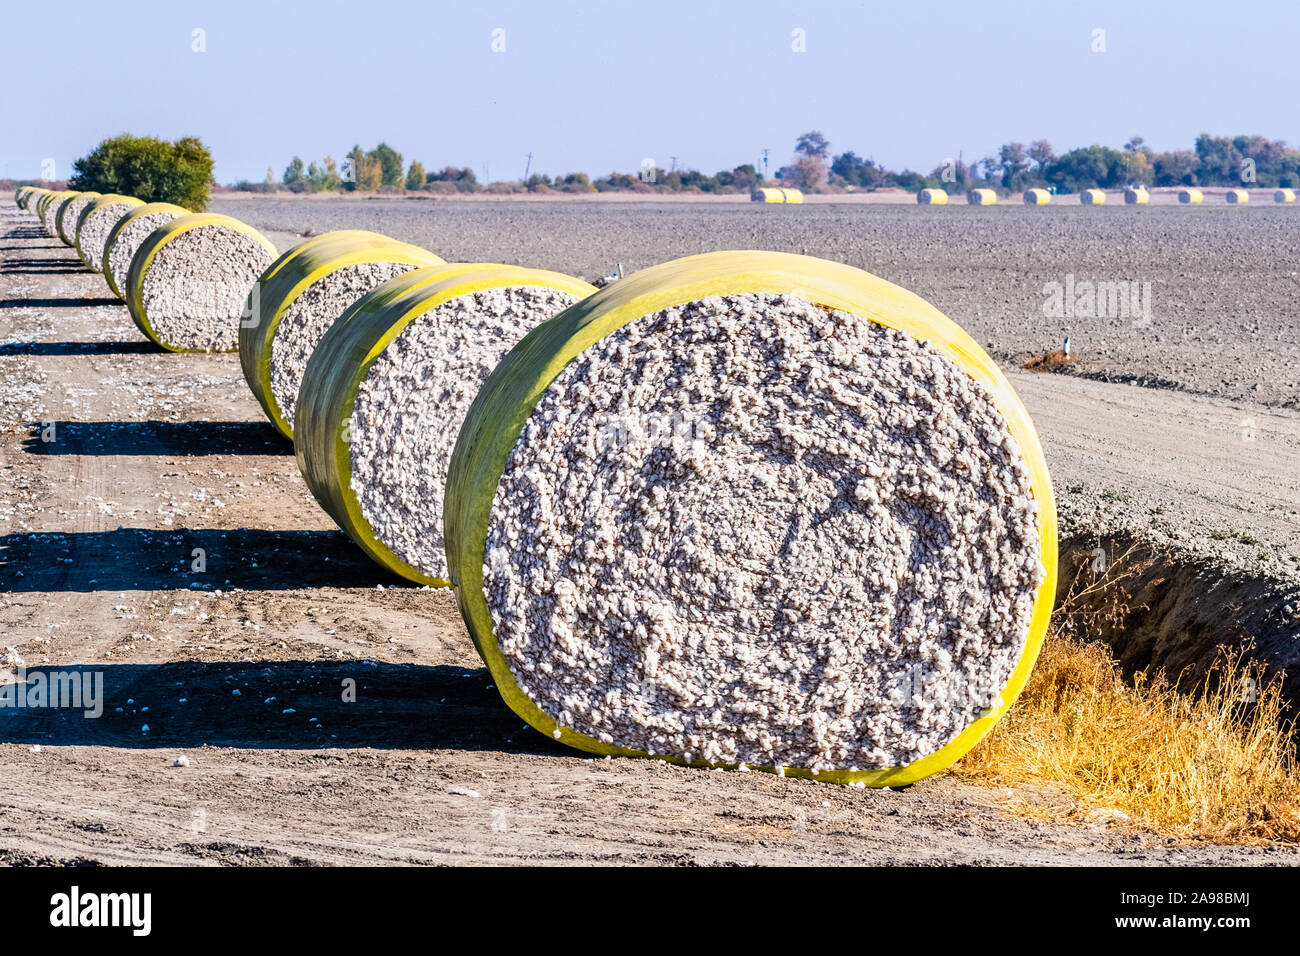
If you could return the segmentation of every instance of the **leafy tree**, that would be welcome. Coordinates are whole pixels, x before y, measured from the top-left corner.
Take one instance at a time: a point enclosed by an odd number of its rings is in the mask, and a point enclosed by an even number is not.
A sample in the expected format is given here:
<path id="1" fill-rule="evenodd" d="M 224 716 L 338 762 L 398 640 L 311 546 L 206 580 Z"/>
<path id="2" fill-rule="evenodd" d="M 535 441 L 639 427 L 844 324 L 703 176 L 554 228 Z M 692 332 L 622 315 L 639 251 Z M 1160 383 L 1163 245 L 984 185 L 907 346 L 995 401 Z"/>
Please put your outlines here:
<path id="1" fill-rule="evenodd" d="M 1129 183 L 1130 165 L 1125 153 L 1108 147 L 1094 145 L 1073 150 L 1059 157 L 1050 164 L 1044 172 L 1044 178 L 1060 192 L 1076 192 L 1089 188 L 1118 188 Z"/>
<path id="2" fill-rule="evenodd" d="M 883 171 L 870 159 L 859 158 L 853 151 L 848 151 L 834 158 L 831 167 L 831 173 L 843 180 L 845 184 L 865 188 L 875 188 L 883 182 Z"/>
<path id="3" fill-rule="evenodd" d="M 407 173 L 405 185 L 407 190 L 416 190 L 423 189 L 426 183 L 426 176 L 424 168 L 421 163 L 417 161 L 413 161 L 410 165 Z"/>
<path id="4" fill-rule="evenodd" d="M 302 160 L 299 156 L 294 156 L 285 171 L 282 178 L 283 183 L 287 185 L 291 185 L 304 179 L 304 165 Z"/>
<path id="5" fill-rule="evenodd" d="M 319 166 L 315 161 L 309 165 L 306 176 L 314 191 L 326 191 L 337 190 L 341 184 L 340 176 L 334 159 L 327 155 Z"/>
<path id="6" fill-rule="evenodd" d="M 807 156 L 813 156 L 824 160 L 829 154 L 829 142 L 819 131 L 811 131 L 801 135 L 796 142 L 795 153 Z"/>
<path id="7" fill-rule="evenodd" d="M 378 146 L 366 155 L 373 158 L 379 163 L 381 170 L 381 185 L 405 188 L 405 178 L 402 155 L 386 143 L 381 142 Z"/>
<path id="8" fill-rule="evenodd" d="M 104 140 L 91 153 L 73 162 L 74 175 L 69 182 L 70 189 L 108 193 L 118 193 L 139 198 L 147 202 L 158 201 L 170 202 L 195 211 L 203 211 L 209 201 L 213 166 L 211 154 L 198 138 L 186 137 L 170 142 L 154 138 L 122 135 Z"/>
<path id="9" fill-rule="evenodd" d="M 1020 191 L 1026 187 L 1030 165 L 1030 160 L 1022 143 L 1014 142 L 1003 145 L 1000 149 L 998 159 L 1002 174 L 1001 186 L 1012 191 Z"/>
<path id="10" fill-rule="evenodd" d="M 358 179 L 362 165 L 365 161 L 365 154 L 359 145 L 354 145 L 345 158 L 345 165 L 342 177 L 344 190 L 355 191 L 358 187 Z"/>

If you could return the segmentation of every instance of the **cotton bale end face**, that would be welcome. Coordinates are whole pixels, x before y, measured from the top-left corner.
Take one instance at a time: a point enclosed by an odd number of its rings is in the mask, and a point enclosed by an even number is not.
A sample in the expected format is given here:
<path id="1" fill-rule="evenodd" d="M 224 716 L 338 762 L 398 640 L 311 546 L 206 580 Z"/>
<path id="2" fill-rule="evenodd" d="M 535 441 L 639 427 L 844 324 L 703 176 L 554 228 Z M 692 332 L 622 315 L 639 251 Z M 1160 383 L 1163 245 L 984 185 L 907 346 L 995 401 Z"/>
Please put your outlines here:
<path id="1" fill-rule="evenodd" d="M 134 322 L 149 339 L 168 351 L 187 352 L 236 351 L 243 308 L 251 288 L 277 254 L 275 247 L 254 228 L 228 216 L 206 213 L 181 216 L 155 229 L 139 246 L 128 271 L 125 299 Z"/>
<path id="2" fill-rule="evenodd" d="M 83 263 L 92 271 L 103 272 L 105 245 L 109 234 L 117 223 L 132 211 L 144 205 L 143 201 L 133 197 L 107 193 L 85 206 L 79 217 L 75 232 L 75 248 Z"/>
<path id="3" fill-rule="evenodd" d="M 273 425 L 286 437 L 292 438 L 298 391 L 308 360 L 330 325 L 363 296 L 391 278 L 411 270 L 444 265 L 444 259 L 424 249 L 364 230 L 348 230 L 325 233 L 288 251 L 268 267 L 252 289 L 239 330 L 239 352 L 245 379 Z"/>
<path id="4" fill-rule="evenodd" d="M 1179 190 L 1178 199 L 1181 204 L 1201 204 L 1203 201 L 1203 194 L 1200 189 L 1187 188 Z"/>
<path id="5" fill-rule="evenodd" d="M 299 395 L 295 448 L 305 482 L 326 511 L 373 560 L 409 580 L 432 586 L 448 585 L 443 531 L 443 494 L 448 463 L 464 417 L 481 384 L 507 350 L 529 330 L 596 290 L 579 279 L 548 271 L 488 264 L 451 264 L 412 271 L 389 280 L 353 305 L 325 334 L 307 365 Z"/>
<path id="6" fill-rule="evenodd" d="M 1084 205 L 1101 205 L 1105 203 L 1106 199 L 1106 195 L 1104 191 L 1099 189 L 1085 189 L 1080 194 L 1080 203 Z"/>
<path id="7" fill-rule="evenodd" d="M 971 189 L 967 194 L 968 204 L 973 205 L 992 205 L 997 203 L 997 196 L 994 190 L 985 188 Z"/>
<path id="8" fill-rule="evenodd" d="M 1246 204 L 1249 200 L 1249 193 L 1244 189 L 1237 189 L 1228 189 L 1225 194 L 1225 202 L 1229 204 Z"/>
<path id="9" fill-rule="evenodd" d="M 106 237 L 102 254 L 103 272 L 110 289 L 117 297 L 125 299 L 129 270 L 135 254 L 148 236 L 158 228 L 182 216 L 191 215 L 190 211 L 178 205 L 162 202 L 144 204 L 129 211 L 112 226 Z"/>
<path id="10" fill-rule="evenodd" d="M 1050 204 L 1052 196 L 1047 190 L 1039 188 L 1034 188 L 1025 191 L 1023 199 L 1025 205 L 1045 205 Z"/>
<path id="11" fill-rule="evenodd" d="M 56 228 L 58 236 L 64 243 L 75 248 L 76 242 L 76 229 L 82 212 L 102 195 L 97 192 L 79 192 L 61 205 L 56 218 Z"/>
<path id="12" fill-rule="evenodd" d="M 670 262 L 624 278 L 534 330 L 509 353 L 481 388 L 459 435 L 448 475 L 445 524 L 451 578 L 468 629 L 506 703 L 534 728 L 581 750 L 710 766 L 740 764 L 843 783 L 884 786 L 909 783 L 949 766 L 982 738 L 1020 692 L 1042 644 L 1055 589 L 1056 523 L 1050 480 L 1032 424 L 1007 380 L 975 341 L 921 298 L 860 270 L 806 256 L 728 251 Z M 932 587 L 927 578 L 938 565 L 988 568 L 956 588 Z M 914 427 L 927 419 L 966 437 L 950 446 L 935 433 L 916 445 Z M 962 597 L 973 592 L 1008 613 L 976 622 Z M 995 472 L 1017 493 L 984 499 L 983 475 Z M 918 455 L 934 468 L 918 479 Z"/>
<path id="13" fill-rule="evenodd" d="M 948 196 L 947 192 L 941 189 L 933 188 L 924 188 L 919 191 L 917 197 L 918 204 L 927 205 L 940 205 L 947 204 L 948 200 Z"/>
<path id="14" fill-rule="evenodd" d="M 65 204 L 71 201 L 78 194 L 73 191 L 58 191 L 48 197 L 41 214 L 42 223 L 47 234 L 53 238 L 60 238 L 58 227 L 58 220 L 59 214 Z"/>
<path id="15" fill-rule="evenodd" d="M 1275 203 L 1285 204 L 1294 203 L 1296 197 L 1295 190 L 1288 188 L 1280 188 L 1275 191 L 1273 198 Z"/>
<path id="16" fill-rule="evenodd" d="M 1142 189 L 1126 188 L 1124 195 L 1125 204 L 1148 204 L 1150 197 L 1147 189 Z"/>

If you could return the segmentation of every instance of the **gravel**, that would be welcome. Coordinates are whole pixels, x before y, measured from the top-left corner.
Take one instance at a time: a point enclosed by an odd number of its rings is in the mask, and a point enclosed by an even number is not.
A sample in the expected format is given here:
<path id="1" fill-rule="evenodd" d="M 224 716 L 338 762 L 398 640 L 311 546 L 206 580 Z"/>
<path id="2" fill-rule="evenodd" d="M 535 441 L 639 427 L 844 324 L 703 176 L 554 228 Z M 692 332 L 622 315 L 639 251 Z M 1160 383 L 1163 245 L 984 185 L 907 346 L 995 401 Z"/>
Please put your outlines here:
<path id="1" fill-rule="evenodd" d="M 350 454 L 351 482 L 363 514 L 378 539 L 405 562 L 431 578 L 448 579 L 443 532 L 443 496 L 448 465 L 463 420 L 482 383 L 508 350 L 530 329 L 578 301 L 578 297 L 549 288 L 522 286 L 484 290 L 455 298 L 414 319 L 373 364 L 359 390 L 352 417 Z"/>
<path id="2" fill-rule="evenodd" d="M 128 201 L 104 205 L 92 212 L 81 225 L 78 236 L 79 245 L 87 265 L 96 272 L 103 271 L 104 261 L 104 249 L 109 233 L 122 217 L 128 214 L 139 205 Z"/>
<path id="3" fill-rule="evenodd" d="M 232 351 L 238 347 L 239 322 L 247 295 L 263 270 L 274 260 L 274 253 L 246 233 L 224 225 L 212 224 L 192 228 L 175 236 L 161 246 L 145 274 L 141 294 L 145 314 L 157 337 L 171 348 L 208 351 Z"/>
<path id="4" fill-rule="evenodd" d="M 711 298 L 640 318 L 588 349 L 556 378 L 541 397 L 515 444 L 494 498 L 484 559 L 485 588 L 500 649 L 522 691 L 562 726 L 619 746 L 713 763 L 852 770 L 901 766 L 935 752 L 996 703 L 1025 645 L 1034 597 L 1043 576 L 1029 475 L 1003 420 L 984 389 L 928 345 L 854 315 L 828 311 L 790 296 L 739 295 Z"/>
<path id="5" fill-rule="evenodd" d="M 301 293 L 285 311 L 274 332 L 269 369 L 272 394 L 286 422 L 292 427 L 300 385 L 308 360 L 323 336 L 336 319 L 357 300 L 387 280 L 417 267 L 411 263 L 368 262 L 356 264 L 337 269 L 318 280 Z"/>
<path id="6" fill-rule="evenodd" d="M 127 278 L 133 257 L 145 240 L 153 231 L 178 217 L 180 212 L 161 211 L 139 216 L 128 223 L 119 233 L 105 264 L 105 271 L 111 278 L 113 285 L 125 294 L 127 285 Z"/>

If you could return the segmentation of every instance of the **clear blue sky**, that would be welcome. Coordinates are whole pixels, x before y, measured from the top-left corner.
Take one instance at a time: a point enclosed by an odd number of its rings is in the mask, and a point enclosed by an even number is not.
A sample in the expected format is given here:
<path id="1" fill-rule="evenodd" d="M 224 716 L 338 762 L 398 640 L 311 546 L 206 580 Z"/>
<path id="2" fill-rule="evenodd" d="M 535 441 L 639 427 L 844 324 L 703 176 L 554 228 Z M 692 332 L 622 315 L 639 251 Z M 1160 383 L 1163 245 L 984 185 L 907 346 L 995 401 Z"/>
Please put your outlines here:
<path id="1" fill-rule="evenodd" d="M 0 174 L 34 178 L 48 156 L 61 176 L 101 138 L 125 131 L 166 137 L 198 134 L 214 152 L 218 182 L 280 174 L 294 153 L 310 160 L 385 141 L 428 168 L 466 164 L 494 179 L 519 178 L 530 150 L 535 172 L 636 170 L 644 157 L 710 172 L 755 160 L 769 146 L 773 170 L 788 160 L 798 133 L 819 128 L 837 153 L 848 148 L 895 168 L 930 170 L 961 149 L 970 161 L 1006 142 L 1047 137 L 1058 151 L 1095 142 L 1117 146 L 1139 133 L 1157 150 L 1191 145 L 1196 133 L 1256 133 L 1300 143 L 1300 11 L 1292 0 L 1213 2 L 846 2 L 482 2 L 452 4 L 350 0 L 295 2 L 78 2 L 8 3 L 0 59 L 5 104 L 0 119 Z M 192 52 L 195 28 L 205 31 L 206 53 Z M 1105 30 L 1105 53 L 1091 52 L 1096 28 Z M 491 51 L 496 28 L 505 30 L 505 53 Z M 806 53 L 792 50 L 794 29 L 804 30 Z"/>

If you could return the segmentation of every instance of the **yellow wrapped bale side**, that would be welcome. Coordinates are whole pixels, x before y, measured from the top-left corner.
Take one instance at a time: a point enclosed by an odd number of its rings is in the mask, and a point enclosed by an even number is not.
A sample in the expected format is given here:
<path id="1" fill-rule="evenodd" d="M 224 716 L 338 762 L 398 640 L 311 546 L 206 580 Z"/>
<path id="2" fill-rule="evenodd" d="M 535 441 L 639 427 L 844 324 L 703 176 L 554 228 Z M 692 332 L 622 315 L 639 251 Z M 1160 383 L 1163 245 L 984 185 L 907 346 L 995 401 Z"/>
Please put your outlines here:
<path id="1" fill-rule="evenodd" d="M 1295 202 L 1296 195 L 1295 190 L 1288 188 L 1281 188 L 1276 190 L 1273 197 L 1275 202 L 1284 204 Z"/>
<path id="2" fill-rule="evenodd" d="M 1056 574 L 1056 515 L 1047 465 L 1028 414 L 997 365 L 962 329 L 916 295 L 861 270 L 811 257 L 769 252 L 720 252 L 686 258 L 641 271 L 606 287 L 532 331 L 506 356 L 482 386 L 458 438 L 448 474 L 445 513 L 446 545 L 452 583 L 467 628 L 501 695 L 514 712 L 540 732 L 588 753 L 645 757 L 648 753 L 587 735 L 559 723 L 521 690 L 496 636 L 485 583 L 485 549 L 496 496 L 512 454 L 535 409 L 557 377 L 584 352 L 640 318 L 716 297 L 739 295 L 790 295 L 826 310 L 842 310 L 926 343 L 981 386 L 1003 418 L 1027 471 L 1036 511 L 1038 555 L 1045 572 L 1034 594 L 1024 646 L 996 702 L 938 750 L 904 765 L 881 769 L 784 767 L 782 773 L 833 782 L 877 787 L 908 784 L 950 766 L 986 735 L 1024 687 L 1043 640 L 1053 604 Z M 586 519 L 601 527 L 602 507 L 635 507 L 622 500 L 590 503 Z M 661 752 L 656 755 L 677 763 L 710 764 Z M 597 599 L 580 593 L 575 600 Z"/>
<path id="3" fill-rule="evenodd" d="M 341 269 L 370 264 L 393 264 L 412 270 L 445 264 L 442 258 L 424 249 L 376 233 L 360 230 L 342 230 L 323 234 L 286 252 L 265 271 L 252 291 L 239 334 L 239 355 L 245 379 L 271 422 L 285 437 L 293 439 L 293 428 L 275 395 L 271 380 L 272 353 L 277 333 L 287 312 L 306 290 Z"/>
<path id="4" fill-rule="evenodd" d="M 1200 189 L 1190 188 L 1184 188 L 1179 191 L 1178 196 L 1179 202 L 1183 204 L 1199 204 L 1203 202 L 1203 194 Z"/>
<path id="5" fill-rule="evenodd" d="M 1105 203 L 1106 199 L 1106 195 L 1104 191 L 1100 189 L 1085 189 L 1080 194 L 1080 203 L 1084 205 L 1101 205 Z"/>
<path id="6" fill-rule="evenodd" d="M 1039 188 L 1033 188 L 1025 191 L 1023 198 L 1024 204 L 1029 205 L 1046 205 L 1051 203 L 1051 195 L 1047 190 Z"/>
<path id="7" fill-rule="evenodd" d="M 798 188 L 782 187 L 781 191 L 784 203 L 789 204 L 799 204 L 803 203 L 804 199 L 803 193 Z"/>
<path id="8" fill-rule="evenodd" d="M 104 275 L 111 290 L 118 298 L 125 299 L 125 291 L 131 260 L 139 245 L 148 234 L 141 236 L 134 249 L 117 249 L 124 234 L 130 235 L 133 225 L 147 217 L 157 217 L 160 225 L 164 216 L 173 219 L 192 214 L 188 209 L 171 203 L 155 202 L 141 205 L 132 209 L 116 223 L 108 233 L 102 254 Z M 121 254 L 115 255 L 115 250 Z"/>
<path id="9" fill-rule="evenodd" d="M 783 190 L 779 188 L 769 187 L 760 187 L 755 189 L 751 193 L 751 201 L 765 203 L 783 203 L 786 201 Z"/>
<path id="10" fill-rule="evenodd" d="M 1235 188 L 1226 190 L 1225 197 L 1226 204 L 1246 204 L 1249 199 L 1249 193 L 1244 189 Z"/>
<path id="11" fill-rule="evenodd" d="M 53 238 L 59 238 L 58 221 L 59 215 L 65 204 L 76 198 L 78 192 L 65 190 L 56 192 L 46 198 L 46 203 L 41 215 L 42 223 L 47 234 Z"/>
<path id="12" fill-rule="evenodd" d="M 1148 191 L 1144 188 L 1130 188 L 1125 189 L 1124 198 L 1126 204 L 1148 204 L 1150 199 Z"/>
<path id="13" fill-rule="evenodd" d="M 924 188 L 919 191 L 917 197 L 918 204 L 929 205 L 940 205 L 947 204 L 948 200 L 948 195 L 945 190 L 936 188 Z"/>
<path id="14" fill-rule="evenodd" d="M 338 525 L 378 564 L 411 581 L 430 586 L 448 586 L 448 580 L 430 576 L 403 560 L 380 538 L 365 517 L 353 483 L 350 428 L 362 383 L 385 351 L 412 322 L 452 300 L 486 290 L 523 287 L 552 289 L 581 299 L 596 291 L 594 287 L 574 277 L 543 270 L 483 263 L 454 263 L 414 270 L 389 280 L 356 302 L 333 324 L 312 355 L 300 388 L 294 440 L 299 466 L 309 489 Z"/>
<path id="15" fill-rule="evenodd" d="M 992 205 L 997 203 L 997 194 L 993 189 L 983 188 L 977 188 L 969 191 L 967 195 L 968 204 L 975 205 Z"/>

